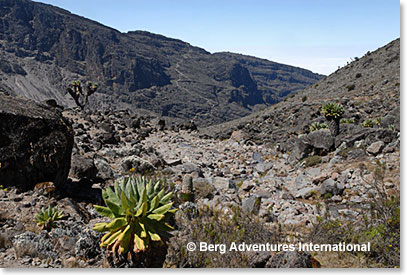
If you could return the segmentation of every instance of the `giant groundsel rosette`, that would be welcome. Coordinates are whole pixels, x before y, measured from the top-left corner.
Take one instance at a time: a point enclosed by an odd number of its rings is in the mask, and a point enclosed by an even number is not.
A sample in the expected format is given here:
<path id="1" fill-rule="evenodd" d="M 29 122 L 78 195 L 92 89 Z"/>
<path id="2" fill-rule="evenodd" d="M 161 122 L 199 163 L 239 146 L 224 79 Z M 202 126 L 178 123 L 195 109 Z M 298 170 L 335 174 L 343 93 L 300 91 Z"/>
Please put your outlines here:
<path id="1" fill-rule="evenodd" d="M 100 247 L 106 247 L 114 253 L 123 254 L 132 251 L 135 253 L 140 253 L 150 249 L 152 244 L 161 244 L 170 236 L 169 232 L 174 229 L 168 224 L 169 218 L 178 210 L 173 207 L 173 202 L 171 202 L 172 192 L 166 194 L 159 181 L 154 182 L 143 177 L 136 178 L 132 176 L 124 179 L 120 183 L 116 181 L 113 189 L 109 187 L 102 192 L 103 198 L 106 206 L 94 206 L 96 211 L 103 216 L 113 220 L 109 222 L 99 223 L 95 224 L 93 229 L 100 232 L 107 232 L 101 239 Z"/>

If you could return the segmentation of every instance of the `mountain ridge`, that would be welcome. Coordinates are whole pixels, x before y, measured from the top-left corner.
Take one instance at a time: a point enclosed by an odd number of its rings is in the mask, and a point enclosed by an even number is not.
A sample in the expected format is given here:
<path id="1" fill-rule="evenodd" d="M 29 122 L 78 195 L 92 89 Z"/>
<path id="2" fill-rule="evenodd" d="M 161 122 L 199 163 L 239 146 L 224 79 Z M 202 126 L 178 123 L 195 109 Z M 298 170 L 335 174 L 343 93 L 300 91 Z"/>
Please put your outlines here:
<path id="1" fill-rule="evenodd" d="M 64 87 L 74 79 L 95 81 L 100 83 L 99 91 L 90 100 L 91 108 L 145 109 L 161 115 L 187 120 L 194 119 L 198 125 L 210 125 L 241 117 L 278 101 L 287 94 L 298 91 L 324 77 L 307 70 L 262 59 L 229 53 L 210 53 L 205 50 L 180 40 L 144 31 L 131 31 L 124 33 L 51 5 L 24 0 L 1 0 L 0 18 L 0 45 L 1 49 L 0 86 L 11 93 L 25 96 L 38 101 L 53 98 L 60 104 L 66 106 L 73 106 L 73 102 L 67 94 Z"/>
<path id="2" fill-rule="evenodd" d="M 339 69 L 327 77 L 278 103 L 265 109 L 241 118 L 201 129 L 202 136 L 216 137 L 222 139 L 229 138 L 233 131 L 241 130 L 247 134 L 252 141 L 261 143 L 268 142 L 272 144 L 278 142 L 285 142 L 309 131 L 309 125 L 313 122 L 324 122 L 320 110 L 322 105 L 328 102 L 338 102 L 345 106 L 345 117 L 354 119 L 356 123 L 361 123 L 365 118 L 374 119 L 390 115 L 398 118 L 394 126 L 399 130 L 400 96 L 400 37 L 372 52 L 368 51 L 364 56 Z M 290 138 L 286 139 L 288 134 Z"/>

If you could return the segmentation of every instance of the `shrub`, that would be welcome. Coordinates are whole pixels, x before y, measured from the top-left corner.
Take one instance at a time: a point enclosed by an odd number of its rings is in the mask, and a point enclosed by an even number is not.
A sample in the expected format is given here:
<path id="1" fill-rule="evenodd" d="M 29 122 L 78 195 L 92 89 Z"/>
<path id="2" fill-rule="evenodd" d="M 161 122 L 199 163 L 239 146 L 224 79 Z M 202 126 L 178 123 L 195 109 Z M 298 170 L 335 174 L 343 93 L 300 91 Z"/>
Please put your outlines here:
<path id="1" fill-rule="evenodd" d="M 375 122 L 378 127 L 379 125 L 380 127 L 381 123 L 382 118 L 380 117 L 378 118 L 376 118 Z"/>
<path id="2" fill-rule="evenodd" d="M 36 218 L 35 221 L 36 221 L 38 226 L 39 226 L 43 229 L 49 230 L 54 227 L 55 227 L 55 223 L 57 220 L 61 220 L 64 216 L 62 211 L 58 213 L 57 207 L 51 208 L 51 206 L 47 207 L 49 208 L 42 208 L 39 213 L 36 214 Z"/>
<path id="3" fill-rule="evenodd" d="M 368 128 L 366 127 L 372 128 L 373 126 L 373 121 L 371 119 L 367 119 L 366 121 L 365 119 L 362 125 L 362 126 Z"/>
<path id="4" fill-rule="evenodd" d="M 359 78 L 363 75 L 361 73 L 357 73 L 355 77 L 358 78 Z"/>
<path id="5" fill-rule="evenodd" d="M 332 103 L 328 103 L 322 106 L 322 112 L 324 116 L 328 119 L 337 119 L 341 118 L 344 113 L 344 109 L 342 105 L 340 104 Z"/>
<path id="6" fill-rule="evenodd" d="M 227 268 L 248 267 L 251 260 L 248 254 L 242 251 L 227 251 L 233 241 L 237 244 L 245 243 L 247 244 L 276 243 L 281 242 L 284 238 L 284 234 L 277 229 L 273 230 L 261 222 L 258 217 L 241 210 L 239 207 L 231 207 L 226 215 L 222 210 L 214 209 L 208 206 L 202 206 L 198 211 L 196 216 L 185 222 L 186 228 L 182 231 L 183 235 L 171 239 L 171 245 L 169 249 L 166 262 L 166 266 L 177 267 L 191 267 L 195 268 L 199 267 L 210 268 L 218 267 Z M 205 242 L 209 244 L 225 244 L 226 248 L 225 253 L 204 251 L 197 250 L 192 252 L 187 251 L 187 243 L 192 242 L 199 246 L 199 242 Z"/>
<path id="7" fill-rule="evenodd" d="M 99 223 L 95 224 L 93 229 L 100 232 L 108 232 L 102 237 L 100 246 L 108 248 L 113 255 L 127 255 L 127 258 L 136 258 L 142 253 L 148 254 L 153 246 L 159 246 L 172 235 L 168 233 L 174 229 L 168 223 L 170 217 L 178 210 L 173 207 L 173 202 L 171 202 L 172 192 L 165 194 L 165 190 L 160 185 L 160 181 L 154 182 L 143 177 L 136 178 L 131 176 L 127 178 L 124 178 L 120 184 L 115 180 L 114 191 L 109 187 L 102 192 L 103 198 L 107 207 L 94 205 L 95 210 L 103 216 L 113 220 L 109 222 Z"/>
<path id="8" fill-rule="evenodd" d="M 310 132 L 311 132 L 322 129 L 328 129 L 328 125 L 325 123 L 316 122 L 312 123 L 309 127 Z"/>
<path id="9" fill-rule="evenodd" d="M 305 94 L 302 98 L 302 102 L 305 102 L 307 100 L 307 96 Z"/>
<path id="10" fill-rule="evenodd" d="M 340 121 L 341 124 L 353 124 L 355 122 L 354 119 L 352 119 L 342 118 Z"/>
<path id="11" fill-rule="evenodd" d="M 303 160 L 305 164 L 305 167 L 309 167 L 314 166 L 322 162 L 322 158 L 320 156 L 314 155 L 315 156 L 311 156 L 304 159 Z"/>

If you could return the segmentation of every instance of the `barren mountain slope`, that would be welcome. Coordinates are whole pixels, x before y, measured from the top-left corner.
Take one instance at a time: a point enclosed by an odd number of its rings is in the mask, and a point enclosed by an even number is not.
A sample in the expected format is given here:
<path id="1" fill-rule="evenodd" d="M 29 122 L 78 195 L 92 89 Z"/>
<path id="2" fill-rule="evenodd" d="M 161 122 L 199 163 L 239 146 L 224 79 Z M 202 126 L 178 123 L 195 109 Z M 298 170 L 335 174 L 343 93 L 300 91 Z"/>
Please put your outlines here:
<path id="1" fill-rule="evenodd" d="M 306 70 L 252 57 L 225 53 L 213 54 L 182 41 L 142 31 L 123 33 L 56 7 L 26 0 L 0 0 L 0 87 L 13 93 L 39 101 L 54 97 L 61 105 L 72 106 L 73 102 L 67 94 L 65 88 L 67 84 L 76 79 L 97 81 L 100 85 L 98 92 L 91 100 L 93 107 L 129 108 L 133 110 L 142 108 L 152 111 L 160 115 L 194 120 L 200 125 L 209 125 L 241 117 L 280 100 L 282 96 L 301 89 L 316 82 L 324 76 Z"/>
<path id="2" fill-rule="evenodd" d="M 315 121 L 324 121 L 320 111 L 322 105 L 327 102 L 341 102 L 345 108 L 345 117 L 354 119 L 356 124 L 361 123 L 366 119 L 382 118 L 390 114 L 395 116 L 399 120 L 394 126 L 399 130 L 400 102 L 400 39 L 397 39 L 371 53 L 369 52 L 361 58 L 338 70 L 324 79 L 285 100 L 266 109 L 243 118 L 200 130 L 202 135 L 223 138 L 228 138 L 234 130 L 241 129 L 246 132 L 251 140 L 258 142 L 278 142 L 285 141 L 292 137 L 307 132 L 310 124 Z"/>

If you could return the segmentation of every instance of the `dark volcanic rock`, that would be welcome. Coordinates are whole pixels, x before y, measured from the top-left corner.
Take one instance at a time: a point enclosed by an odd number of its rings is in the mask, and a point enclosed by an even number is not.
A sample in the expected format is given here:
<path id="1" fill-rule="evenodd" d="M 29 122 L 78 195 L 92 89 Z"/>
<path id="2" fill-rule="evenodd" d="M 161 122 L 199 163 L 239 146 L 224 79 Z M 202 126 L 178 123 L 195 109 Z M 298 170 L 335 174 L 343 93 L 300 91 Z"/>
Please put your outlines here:
<path id="1" fill-rule="evenodd" d="M 0 94 L 0 178 L 3 185 L 8 186 L 16 186 L 22 189 L 29 189 L 34 187 L 38 183 L 50 181 L 55 183 L 56 187 L 64 184 L 67 178 L 70 168 L 71 154 L 74 140 L 72 127 L 59 113 L 46 107 L 25 99 Z"/>
<path id="2" fill-rule="evenodd" d="M 310 155 L 311 153 L 317 155 L 321 155 L 325 154 L 334 148 L 335 140 L 331 134 L 329 130 L 318 130 L 306 135 L 301 136 L 296 140 L 294 148 L 292 152 L 289 157 L 289 161 L 293 164 L 298 161 Z"/>
<path id="3" fill-rule="evenodd" d="M 98 172 L 97 168 L 95 167 L 93 159 L 87 158 L 81 155 L 74 154 L 72 157 L 71 167 L 69 175 L 72 178 L 80 179 L 85 178 L 92 180 L 94 180 Z"/>
<path id="4" fill-rule="evenodd" d="M 334 146 L 335 140 L 334 138 L 328 130 L 317 130 L 307 135 L 306 142 L 316 150 L 318 150 L 328 152 Z"/>

